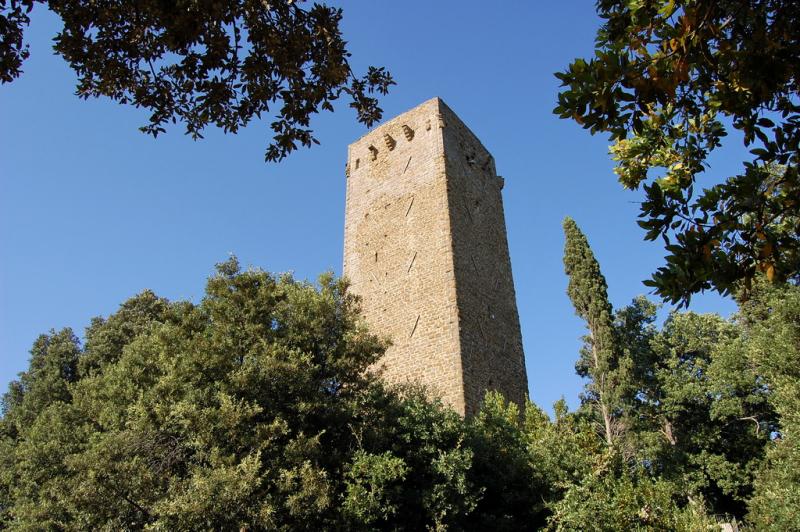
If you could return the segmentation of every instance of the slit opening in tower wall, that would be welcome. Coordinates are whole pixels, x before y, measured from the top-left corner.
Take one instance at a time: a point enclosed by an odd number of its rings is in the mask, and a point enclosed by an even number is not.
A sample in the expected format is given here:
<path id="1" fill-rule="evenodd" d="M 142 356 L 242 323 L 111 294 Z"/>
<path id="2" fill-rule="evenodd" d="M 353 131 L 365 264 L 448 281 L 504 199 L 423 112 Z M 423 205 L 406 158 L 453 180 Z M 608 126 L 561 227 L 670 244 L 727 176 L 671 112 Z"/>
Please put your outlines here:
<path id="1" fill-rule="evenodd" d="M 477 412 L 486 390 L 497 390 L 522 407 L 527 393 L 527 380 L 508 250 L 500 187 L 485 185 L 499 181 L 490 165 L 492 157 L 466 125 L 437 97 L 374 129 L 350 146 L 352 168 L 359 168 L 359 158 L 368 155 L 375 162 L 349 177 L 347 194 L 344 273 L 352 282 L 352 289 L 361 299 L 364 317 L 373 332 L 393 341 L 378 365 L 383 367 L 383 378 L 395 384 L 417 379 L 463 416 Z M 489 175 L 469 168 L 477 163 L 488 169 Z M 368 242 L 377 243 L 381 254 L 368 246 Z M 502 356 L 496 349 L 503 343 Z M 428 132 L 415 136 L 415 130 Z"/>

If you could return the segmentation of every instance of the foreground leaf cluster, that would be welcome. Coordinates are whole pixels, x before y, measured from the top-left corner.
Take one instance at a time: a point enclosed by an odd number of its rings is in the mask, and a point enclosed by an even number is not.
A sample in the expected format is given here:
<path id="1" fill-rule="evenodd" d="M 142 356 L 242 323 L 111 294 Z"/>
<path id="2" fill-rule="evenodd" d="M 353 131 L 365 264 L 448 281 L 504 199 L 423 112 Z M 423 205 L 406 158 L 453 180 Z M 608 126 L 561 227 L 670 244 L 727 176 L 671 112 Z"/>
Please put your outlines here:
<path id="1" fill-rule="evenodd" d="M 687 304 L 693 294 L 712 288 L 724 295 L 735 294 L 743 282 L 746 287 L 762 272 L 772 281 L 800 281 L 800 66 L 800 11 L 795 0 L 599 0 L 596 9 L 604 22 L 597 35 L 594 57 L 574 60 L 565 70 L 556 74 L 563 84 L 554 113 L 573 120 L 592 133 L 608 132 L 617 176 L 625 188 L 644 188 L 639 224 L 650 241 L 663 237 L 667 251 L 666 262 L 647 283 L 665 300 Z M 701 180 L 713 151 L 719 149 L 731 128 L 739 131 L 751 156 L 743 161 L 739 175 L 717 175 L 704 186 Z"/>
<path id="2" fill-rule="evenodd" d="M 340 30 L 343 10 L 316 3 L 305 9 L 303 0 L 247 0 L 225 1 L 197 0 L 120 2 L 69 0 L 3 0 L 0 4 L 0 83 L 10 82 L 20 76 L 29 51 L 23 37 L 34 5 L 46 6 L 60 17 L 64 27 L 54 38 L 54 51 L 65 59 L 78 76 L 77 95 L 82 98 L 103 97 L 150 111 L 149 122 L 139 129 L 155 137 L 165 132 L 168 125 L 180 122 L 192 139 L 202 138 L 204 130 L 211 125 L 233 134 L 261 115 L 273 116 L 272 137 L 265 154 L 266 161 L 279 161 L 298 147 L 318 143 L 310 126 L 311 117 L 321 110 L 333 111 L 333 103 L 346 95 L 360 122 L 368 126 L 380 120 L 382 112 L 373 93 L 385 94 L 394 81 L 385 69 L 371 66 L 361 78 L 354 74 L 349 63 L 350 56 Z"/>

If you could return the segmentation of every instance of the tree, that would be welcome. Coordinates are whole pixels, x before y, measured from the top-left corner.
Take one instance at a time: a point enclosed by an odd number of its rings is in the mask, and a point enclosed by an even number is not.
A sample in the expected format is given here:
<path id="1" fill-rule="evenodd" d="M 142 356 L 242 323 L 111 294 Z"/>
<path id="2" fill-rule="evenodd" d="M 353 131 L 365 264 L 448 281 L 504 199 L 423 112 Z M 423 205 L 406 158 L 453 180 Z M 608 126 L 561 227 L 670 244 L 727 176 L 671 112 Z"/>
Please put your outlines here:
<path id="1" fill-rule="evenodd" d="M 642 186 L 647 197 L 641 205 L 640 224 L 650 241 L 662 236 L 668 252 L 665 263 L 648 282 L 664 300 L 688 304 L 692 294 L 710 289 L 729 295 L 762 271 L 773 281 L 800 281 L 800 149 L 800 65 L 800 11 L 793 0 L 752 1 L 748 0 L 598 0 L 597 9 L 604 22 L 597 35 L 595 56 L 591 60 L 577 59 L 564 71 L 556 74 L 564 86 L 554 112 L 563 118 L 571 118 L 593 133 L 608 132 L 613 143 L 610 149 L 621 185 L 632 190 Z M 717 176 L 722 183 L 700 190 L 699 176 L 707 169 L 709 154 L 721 146 L 729 126 L 739 130 L 754 157 L 744 162 L 740 176 Z"/>
<path id="2" fill-rule="evenodd" d="M 483 495 L 477 502 L 475 511 L 465 524 L 464 530 L 504 530 L 537 529 L 544 526 L 549 510 L 547 504 L 557 492 L 549 481 L 549 466 L 537 461 L 532 452 L 535 446 L 531 433 L 532 420 L 543 413 L 529 401 L 522 416 L 517 405 L 507 401 L 497 392 L 487 392 L 480 411 L 467 423 L 467 444 L 474 451 L 472 482 L 484 490 Z"/>
<path id="3" fill-rule="evenodd" d="M 385 351 L 386 343 L 365 330 L 357 298 L 348 292 L 346 283 L 324 274 L 316 285 L 256 270 L 241 271 L 234 258 L 218 266 L 200 303 L 170 302 L 147 290 L 125 302 L 113 316 L 91 321 L 83 347 L 69 330 L 42 336 L 32 348 L 31 366 L 4 396 L 0 430 L 0 529 L 220 529 L 275 530 L 473 529 L 485 525 L 497 529 L 518 530 L 533 522 L 544 523 L 542 472 L 529 455 L 519 411 L 497 395 L 487 399 L 487 410 L 467 421 L 419 388 L 388 388 L 369 368 Z"/>
<path id="4" fill-rule="evenodd" d="M 358 317 L 355 298 L 345 293 L 345 284 L 328 276 L 321 278 L 319 288 L 284 277 L 277 279 L 261 271 L 241 272 L 234 260 L 220 265 L 218 274 L 209 279 L 206 296 L 200 304 L 170 303 L 146 292 L 125 303 L 117 314 L 106 320 L 95 320 L 87 333 L 86 347 L 77 359 L 80 374 L 65 386 L 71 395 L 55 394 L 44 402 L 23 386 L 20 398 L 7 402 L 3 423 L 11 442 L 13 462 L 3 473 L 8 482 L 10 524 L 19 528 L 38 526 L 62 528 L 140 528 L 148 525 L 170 528 L 219 528 L 301 526 L 324 528 L 337 517 L 334 503 L 342 472 L 355 447 L 355 431 L 369 428 L 362 419 L 379 417 L 369 414 L 381 397 L 377 382 L 364 371 L 382 352 L 385 344 L 366 332 Z M 39 413 L 31 419 L 22 417 L 33 400 Z"/>
<path id="5" fill-rule="evenodd" d="M 574 415 L 601 419 L 604 429 L 600 431 L 610 452 L 598 454 L 592 467 L 583 469 L 583 476 L 568 482 L 562 498 L 550 505 L 554 513 L 550 521 L 564 527 L 586 527 L 593 510 L 579 511 L 580 501 L 596 490 L 607 490 L 590 504 L 620 506 L 631 505 L 615 527 L 652 524 L 694 513 L 703 516 L 706 506 L 710 512 L 744 518 L 746 503 L 753 492 L 753 482 L 771 434 L 778 428 L 764 377 L 746 359 L 746 342 L 741 325 L 713 315 L 673 312 L 660 330 L 654 325 L 657 307 L 641 296 L 612 315 L 606 284 L 586 239 L 573 220 L 567 219 L 564 224 L 566 239 L 564 262 L 570 280 L 568 292 L 578 315 L 586 320 L 590 333 L 575 368 L 579 375 L 590 378 L 582 408 Z M 659 516 L 654 512 L 641 522 L 633 510 L 652 498 L 666 513 Z M 610 516 L 604 523 L 614 522 Z"/>
<path id="6" fill-rule="evenodd" d="M 741 306 L 741 321 L 746 333 L 746 361 L 756 367 L 764 377 L 765 382 L 772 392 L 769 398 L 779 416 L 779 425 L 775 430 L 774 437 L 767 447 L 767 457 L 755 480 L 755 491 L 749 503 L 749 519 L 758 529 L 785 530 L 800 530 L 800 516 L 796 510 L 800 505 L 800 288 L 791 286 L 770 286 L 762 281 L 756 286 L 752 299 Z"/>
<path id="7" fill-rule="evenodd" d="M 546 530 L 674 530 L 689 531 L 710 529 L 716 520 L 708 514 L 702 500 L 687 503 L 678 485 L 657 475 L 643 464 L 627 460 L 624 454 L 611 447 L 597 434 L 582 408 L 574 413 L 568 412 L 563 400 L 554 404 L 555 420 L 551 421 L 544 413 L 533 405 L 527 406 L 524 433 L 531 463 L 536 464 L 534 478 L 540 479 L 546 489 L 540 491 L 542 500 L 548 510 Z"/>
<path id="8" fill-rule="evenodd" d="M 651 339 L 652 365 L 647 379 L 642 381 L 637 394 L 636 416 L 640 421 L 637 427 L 639 460 L 656 474 L 678 486 L 676 491 L 690 500 L 702 499 L 712 513 L 732 515 L 739 519 L 744 517 L 745 503 L 752 494 L 754 476 L 764 456 L 764 449 L 775 426 L 775 413 L 768 399 L 769 392 L 759 374 L 746 362 L 739 326 L 712 314 L 688 313 L 671 313 L 662 329 Z"/>
<path id="9" fill-rule="evenodd" d="M 217 2 L 202 0 L 115 2 L 89 2 L 77 0 L 1 0 L 0 5 L 0 82 L 7 83 L 18 77 L 29 52 L 24 42 L 24 30 L 30 22 L 29 13 L 35 4 L 45 4 L 61 18 L 65 26 L 54 39 L 54 51 L 63 57 L 78 75 L 77 95 L 82 98 L 106 96 L 117 102 L 147 109 L 151 113 L 148 123 L 139 129 L 156 137 L 170 123 L 182 122 L 188 135 L 197 140 L 210 124 L 232 133 L 264 114 L 273 114 L 272 139 L 265 153 L 266 161 L 279 161 L 300 145 L 318 143 L 309 127 L 311 116 L 321 110 L 333 111 L 333 103 L 346 94 L 360 121 L 370 127 L 383 114 L 373 93 L 385 94 L 394 81 L 383 68 L 369 67 L 366 75 L 357 78 L 350 67 L 348 50 L 339 29 L 343 10 L 317 3 L 304 10 L 302 1 L 282 0 L 271 2 L 244 0 Z"/>
<path id="10" fill-rule="evenodd" d="M 606 282 L 586 238 L 571 218 L 566 218 L 563 224 L 565 239 L 564 261 L 565 271 L 569 278 L 568 294 L 578 316 L 585 320 L 589 333 L 576 366 L 577 374 L 590 379 L 585 399 L 597 410 L 602 426 L 601 431 L 608 445 L 612 446 L 624 430 L 624 424 L 622 419 L 630 368 L 626 359 L 620 356 L 614 342 L 614 329 L 612 319 L 612 308 L 608 299 Z"/>
<path id="11" fill-rule="evenodd" d="M 53 403 L 71 401 L 70 384 L 78 379 L 78 363 L 80 351 L 77 339 L 70 328 L 58 332 L 51 330 L 49 334 L 40 335 L 34 343 L 31 352 L 31 357 L 28 371 L 21 373 L 19 380 L 11 383 L 9 391 L 4 397 L 3 412 L 7 417 L 10 412 L 14 419 L 14 423 L 20 426 L 28 426 L 44 410 Z"/>
<path id="12" fill-rule="evenodd" d="M 675 487 L 671 483 L 651 476 L 641 468 L 630 468 L 622 462 L 618 454 L 606 454 L 601 456 L 592 472 L 577 483 L 572 484 L 563 497 L 553 505 L 553 513 L 548 522 L 550 530 L 560 531 L 589 530 L 603 531 L 632 530 L 654 531 L 667 530 L 691 532 L 699 530 L 710 530 L 718 526 L 715 519 L 708 514 L 702 503 L 680 504 L 675 500 Z"/>

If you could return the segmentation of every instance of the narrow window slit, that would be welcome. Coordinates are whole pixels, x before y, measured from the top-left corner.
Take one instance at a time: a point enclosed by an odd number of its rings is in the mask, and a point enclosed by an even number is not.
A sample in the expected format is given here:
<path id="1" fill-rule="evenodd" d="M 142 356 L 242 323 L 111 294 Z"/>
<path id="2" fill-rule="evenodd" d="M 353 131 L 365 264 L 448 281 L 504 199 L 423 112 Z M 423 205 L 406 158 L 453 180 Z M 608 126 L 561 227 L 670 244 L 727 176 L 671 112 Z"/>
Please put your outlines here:
<path id="1" fill-rule="evenodd" d="M 407 273 L 409 273 L 415 261 L 417 254 L 417 252 L 415 252 L 409 264 L 407 269 Z"/>
<path id="2" fill-rule="evenodd" d="M 413 337 L 414 334 L 416 330 L 420 319 L 420 315 L 418 315 L 416 319 L 415 323 L 411 331 L 409 338 Z"/>

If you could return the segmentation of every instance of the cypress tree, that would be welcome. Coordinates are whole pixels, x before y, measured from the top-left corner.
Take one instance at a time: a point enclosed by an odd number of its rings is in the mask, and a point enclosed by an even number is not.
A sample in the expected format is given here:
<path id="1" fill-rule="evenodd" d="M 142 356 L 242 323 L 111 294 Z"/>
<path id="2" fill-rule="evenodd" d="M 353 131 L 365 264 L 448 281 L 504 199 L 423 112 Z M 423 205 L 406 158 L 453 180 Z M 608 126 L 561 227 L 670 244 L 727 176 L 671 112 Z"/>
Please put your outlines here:
<path id="1" fill-rule="evenodd" d="M 602 421 L 602 433 L 608 445 L 612 446 L 621 429 L 617 417 L 619 413 L 621 400 L 617 384 L 620 376 L 620 368 L 615 351 L 612 307 L 608 299 L 606 281 L 585 236 L 574 221 L 568 217 L 563 222 L 565 237 L 564 263 L 565 271 L 569 278 L 567 293 L 574 306 L 577 315 L 585 321 L 589 332 L 576 367 L 577 372 L 591 381 L 586 385 L 587 392 L 585 399 L 592 403 Z"/>

